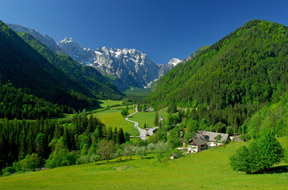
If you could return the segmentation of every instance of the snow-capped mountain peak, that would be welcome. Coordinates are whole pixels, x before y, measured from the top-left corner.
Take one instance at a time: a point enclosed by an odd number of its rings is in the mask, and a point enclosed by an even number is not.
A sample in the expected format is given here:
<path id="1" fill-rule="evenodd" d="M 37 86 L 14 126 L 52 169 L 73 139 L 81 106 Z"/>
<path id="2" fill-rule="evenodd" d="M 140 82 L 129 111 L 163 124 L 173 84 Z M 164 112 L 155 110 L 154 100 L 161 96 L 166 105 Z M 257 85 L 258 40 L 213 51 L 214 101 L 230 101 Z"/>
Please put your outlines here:
<path id="1" fill-rule="evenodd" d="M 70 38 L 66 38 L 58 43 L 58 44 L 66 53 L 79 62 L 83 64 L 91 66 L 95 68 L 105 76 L 114 76 L 120 78 L 121 83 L 120 85 L 119 80 L 113 81 L 119 89 L 123 90 L 127 89 L 131 86 L 143 88 L 147 86 L 150 82 L 161 77 L 173 67 L 173 65 L 163 64 L 157 64 L 152 61 L 147 55 L 136 49 L 131 49 L 125 48 L 121 49 L 117 48 L 109 48 L 105 46 L 103 47 L 93 49 L 81 47 L 75 42 Z"/>
<path id="2" fill-rule="evenodd" d="M 177 58 L 172 58 L 168 63 L 168 65 L 173 65 L 173 67 L 174 67 L 183 61 Z"/>
<path id="3" fill-rule="evenodd" d="M 67 37 L 65 38 L 58 43 L 66 43 L 64 44 L 68 43 L 72 43 L 73 41 L 72 37 Z"/>
<path id="4" fill-rule="evenodd" d="M 84 65 L 91 66 L 95 68 L 105 76 L 109 77 L 114 84 L 121 90 L 125 90 L 131 87 L 138 87 L 142 88 L 146 87 L 153 81 L 158 79 L 171 69 L 173 68 L 174 64 L 157 64 L 152 61 L 147 55 L 136 49 L 131 49 L 125 48 L 121 49 L 117 48 L 99 47 L 94 49 L 85 47 L 82 47 L 70 37 L 65 38 L 56 44 L 55 40 L 45 34 L 41 34 L 34 30 L 17 25 L 8 25 L 13 29 L 20 32 L 26 32 L 32 35 L 40 41 L 50 49 L 55 52 L 61 52 L 65 53 Z"/>

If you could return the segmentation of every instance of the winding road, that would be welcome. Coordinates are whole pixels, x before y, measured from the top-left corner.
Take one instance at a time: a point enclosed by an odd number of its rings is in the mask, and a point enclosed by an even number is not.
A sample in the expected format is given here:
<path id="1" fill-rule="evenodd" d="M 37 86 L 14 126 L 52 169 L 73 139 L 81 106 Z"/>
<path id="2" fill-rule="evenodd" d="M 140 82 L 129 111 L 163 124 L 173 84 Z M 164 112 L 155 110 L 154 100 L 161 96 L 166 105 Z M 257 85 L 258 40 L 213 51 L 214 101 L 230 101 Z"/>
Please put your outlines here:
<path id="1" fill-rule="evenodd" d="M 143 139 L 141 140 L 145 140 L 147 139 L 146 136 L 150 136 L 153 135 L 154 131 L 160 127 L 156 127 L 150 128 L 148 130 L 140 128 L 139 125 L 139 123 L 135 121 L 129 120 L 129 116 L 130 117 L 137 113 L 138 111 L 138 109 L 136 108 L 134 113 L 131 114 L 126 117 L 125 120 L 128 120 L 126 121 L 134 123 L 134 127 L 139 131 L 139 138 Z"/>

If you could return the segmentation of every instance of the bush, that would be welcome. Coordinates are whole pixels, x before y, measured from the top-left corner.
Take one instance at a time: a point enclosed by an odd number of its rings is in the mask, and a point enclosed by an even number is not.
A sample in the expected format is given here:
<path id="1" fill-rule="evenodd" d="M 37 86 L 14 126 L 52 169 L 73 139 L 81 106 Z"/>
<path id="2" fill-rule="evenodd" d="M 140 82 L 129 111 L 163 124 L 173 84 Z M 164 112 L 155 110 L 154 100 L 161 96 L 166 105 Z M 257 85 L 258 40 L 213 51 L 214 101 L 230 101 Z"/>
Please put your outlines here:
<path id="1" fill-rule="evenodd" d="M 7 167 L 3 169 L 2 168 L 2 172 L 3 174 L 1 175 L 6 176 L 7 176 L 11 174 L 16 172 L 16 171 L 14 167 Z"/>
<path id="2" fill-rule="evenodd" d="M 237 171 L 243 171 L 249 174 L 252 173 L 261 173 L 266 171 L 274 165 L 274 164 L 279 163 L 284 156 L 283 152 L 284 152 L 283 148 L 277 140 L 274 134 L 270 132 L 264 135 L 259 139 L 251 144 L 249 148 L 243 147 L 239 148 L 235 154 L 230 158 L 230 164 L 232 168 L 233 169 Z"/>

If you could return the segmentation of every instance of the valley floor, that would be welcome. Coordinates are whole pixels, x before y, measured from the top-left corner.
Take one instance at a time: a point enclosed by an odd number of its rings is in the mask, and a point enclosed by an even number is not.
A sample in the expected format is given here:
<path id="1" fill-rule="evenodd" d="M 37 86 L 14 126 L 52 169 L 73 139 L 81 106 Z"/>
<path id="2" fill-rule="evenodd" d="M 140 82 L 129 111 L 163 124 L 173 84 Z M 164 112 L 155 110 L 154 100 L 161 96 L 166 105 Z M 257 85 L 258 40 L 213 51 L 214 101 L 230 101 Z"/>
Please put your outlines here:
<path id="1" fill-rule="evenodd" d="M 167 190 L 172 189 L 262 189 L 287 189 L 288 174 L 287 165 L 281 165 L 275 168 L 274 173 L 248 175 L 241 172 L 236 172 L 231 169 L 229 163 L 229 157 L 241 146 L 247 144 L 243 142 L 229 143 L 224 147 L 219 147 L 211 149 L 195 154 L 191 154 L 179 159 L 170 161 L 166 164 L 160 164 L 151 154 L 144 159 L 134 157 L 132 160 L 115 161 L 110 163 L 100 162 L 84 165 L 64 167 L 53 169 L 49 169 L 37 172 L 29 172 L 0 178 L 0 189 L 11 189 L 15 190 L 19 189 L 23 190 L 27 189 L 31 190 L 36 189 L 59 189 L 63 190 L 84 189 L 110 190 L 121 189 L 135 189 L 139 190 L 144 189 L 163 189 Z M 288 138 L 281 138 L 280 141 L 283 146 L 287 144 Z"/>

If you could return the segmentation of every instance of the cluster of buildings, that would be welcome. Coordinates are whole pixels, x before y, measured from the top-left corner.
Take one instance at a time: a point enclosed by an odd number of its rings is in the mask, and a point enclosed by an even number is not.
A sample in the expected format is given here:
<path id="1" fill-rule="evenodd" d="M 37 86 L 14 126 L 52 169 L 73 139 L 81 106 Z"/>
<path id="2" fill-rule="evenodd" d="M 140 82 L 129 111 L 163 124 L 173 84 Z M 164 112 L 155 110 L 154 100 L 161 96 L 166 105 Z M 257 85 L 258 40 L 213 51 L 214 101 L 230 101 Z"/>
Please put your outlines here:
<path id="1" fill-rule="evenodd" d="M 178 148 L 178 150 L 187 151 L 187 153 L 194 153 L 199 152 L 208 148 L 208 147 L 212 147 L 224 145 L 226 143 L 231 141 L 231 139 L 228 134 L 214 132 L 204 131 L 197 131 L 197 132 L 194 138 L 190 139 L 187 143 L 185 142 L 184 141 L 183 146 Z"/>

